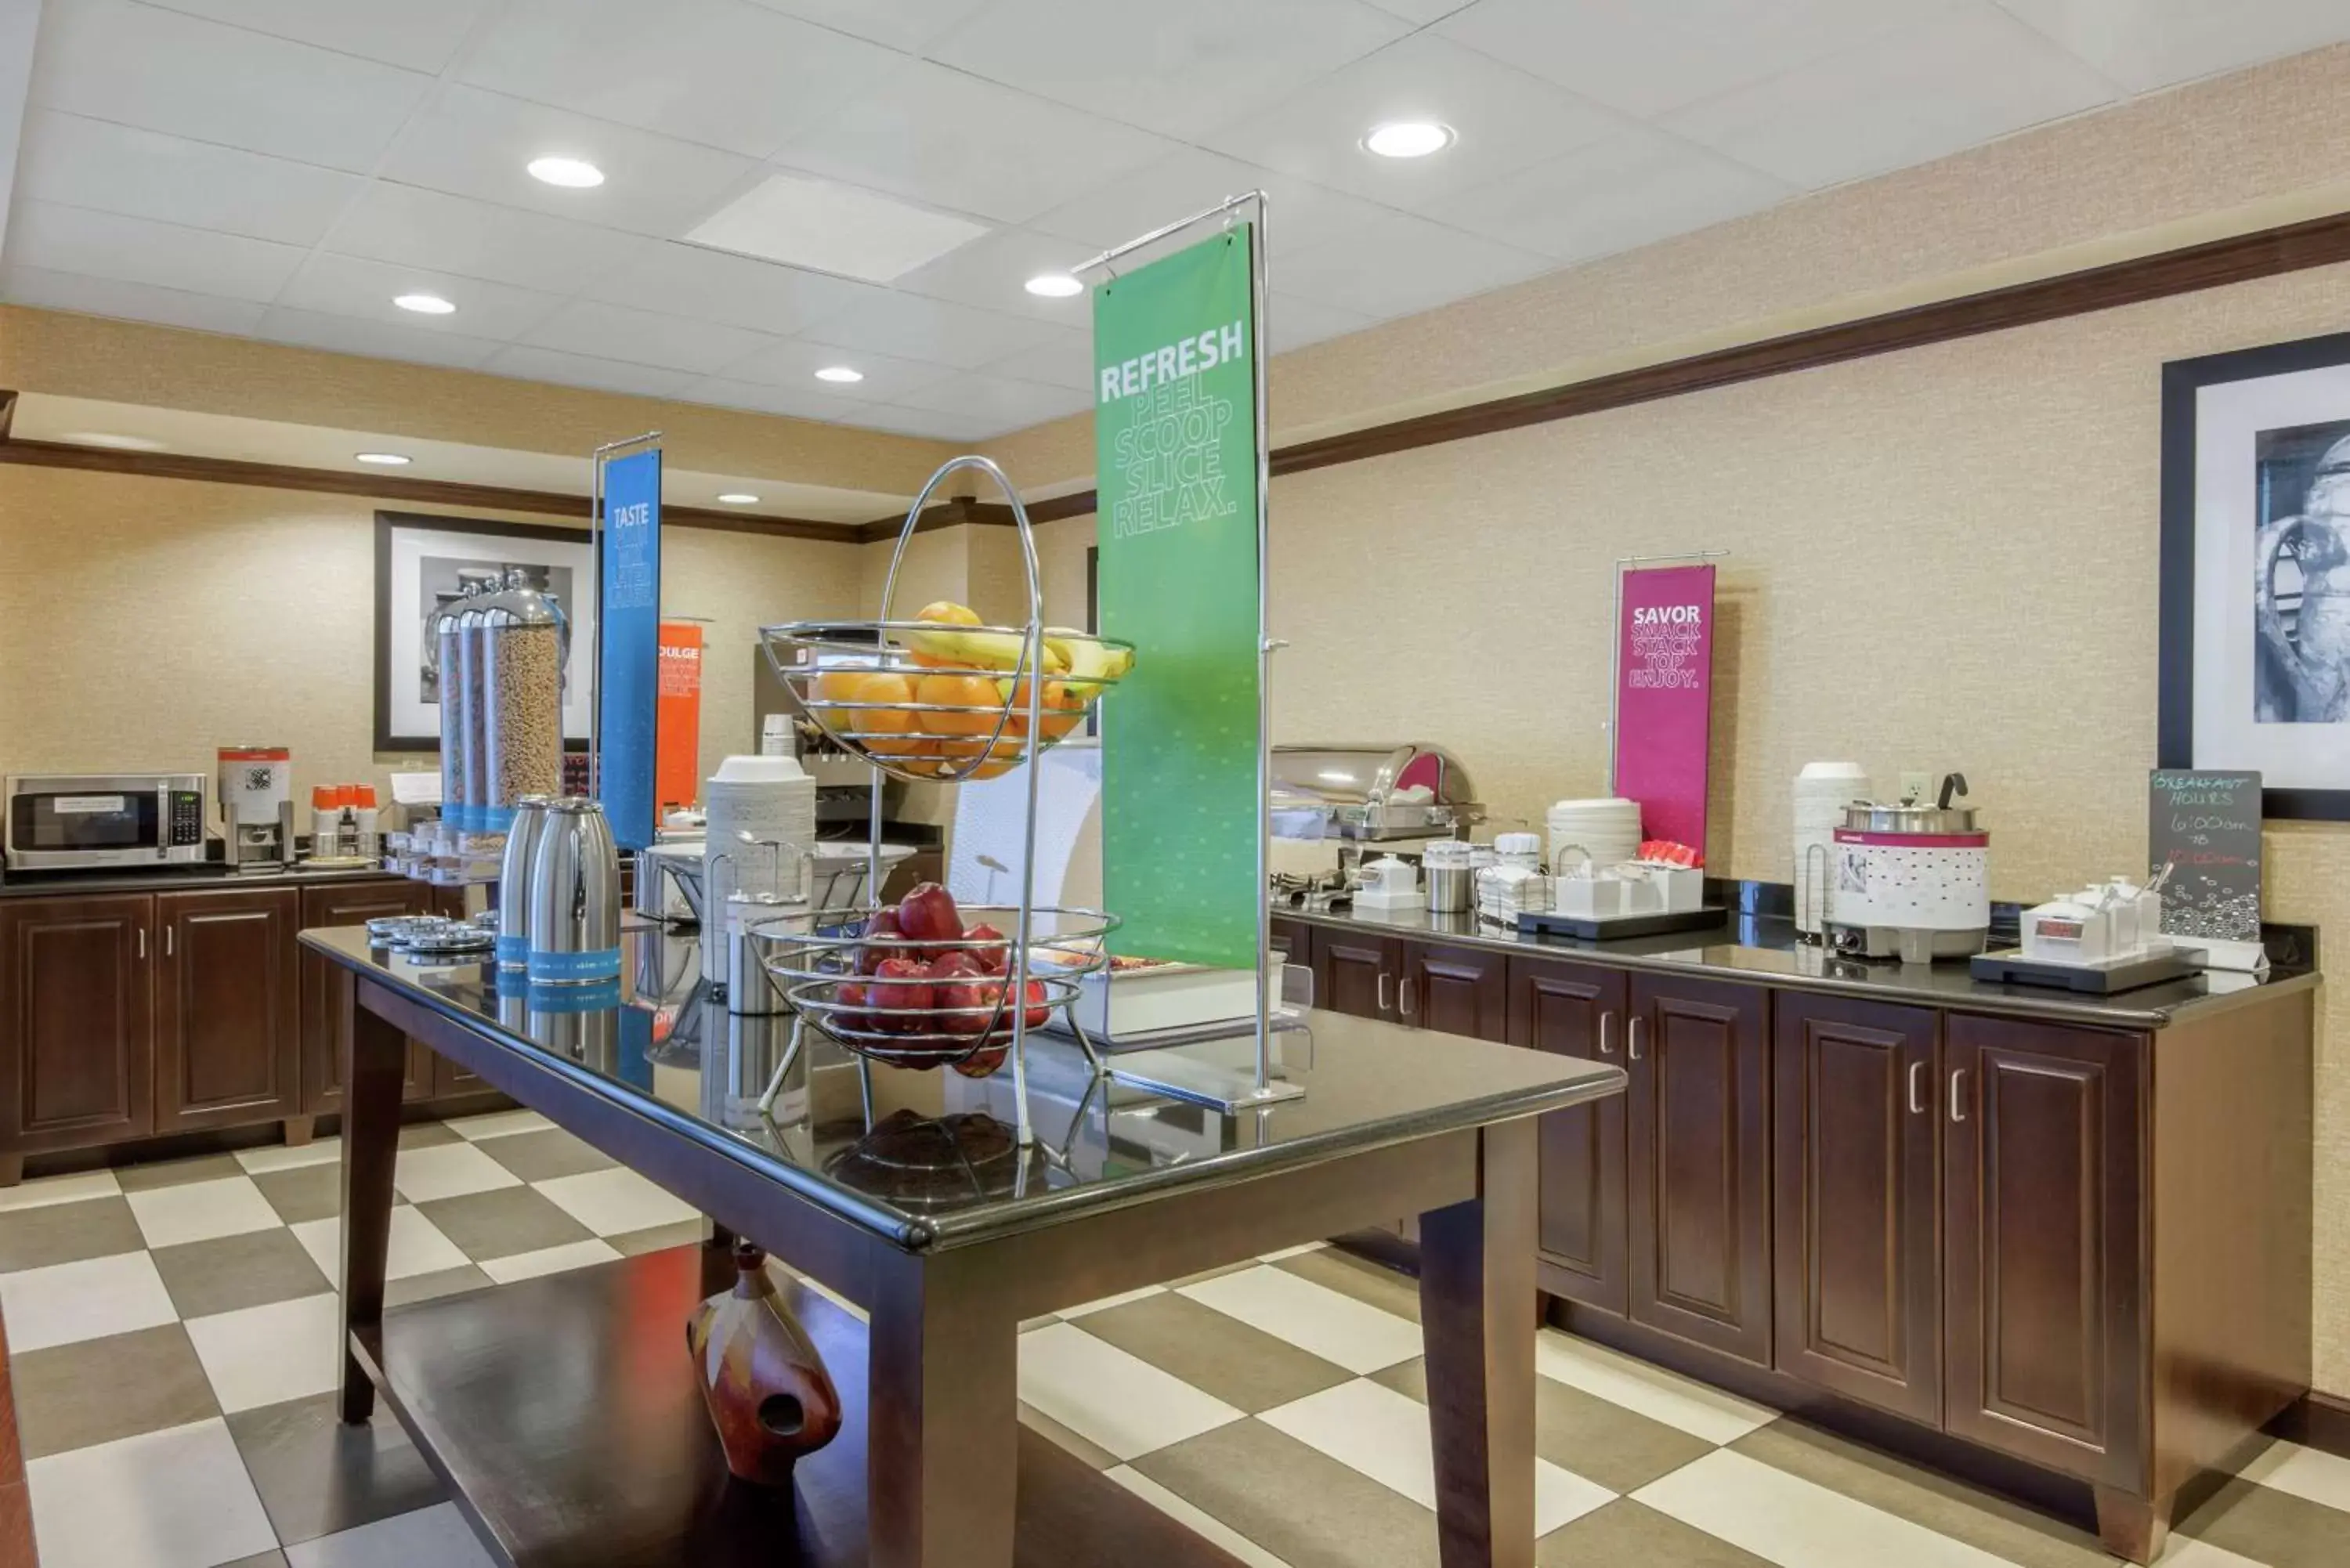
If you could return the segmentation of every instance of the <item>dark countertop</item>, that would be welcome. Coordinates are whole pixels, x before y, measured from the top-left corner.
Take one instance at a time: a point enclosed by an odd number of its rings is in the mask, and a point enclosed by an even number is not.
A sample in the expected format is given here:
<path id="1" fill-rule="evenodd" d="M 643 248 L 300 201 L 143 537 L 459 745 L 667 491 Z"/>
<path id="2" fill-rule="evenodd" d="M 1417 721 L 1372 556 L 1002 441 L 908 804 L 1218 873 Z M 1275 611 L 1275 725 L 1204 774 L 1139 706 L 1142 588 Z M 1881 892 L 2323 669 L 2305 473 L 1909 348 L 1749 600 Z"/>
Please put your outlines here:
<path id="1" fill-rule="evenodd" d="M 1319 1011 L 1278 1033 L 1284 1075 L 1304 1086 L 1304 1096 L 1232 1113 L 1093 1075 L 1073 1042 L 1046 1033 L 1030 1037 L 1028 1072 L 1037 1145 L 1023 1152 L 1014 1142 L 1012 1070 L 976 1081 L 945 1071 L 874 1070 L 875 1126 L 868 1127 L 852 1061 L 828 1042 L 802 1054 L 769 1121 L 755 1106 L 792 1034 L 790 1016 L 733 1016 L 702 981 L 697 935 L 635 922 L 622 931 L 622 979 L 613 987 L 527 988 L 483 963 L 428 964 L 370 944 L 363 929 L 307 930 L 301 943 L 494 1044 L 515 1051 L 635 1115 L 658 1122 L 898 1246 L 918 1251 L 1031 1230 L 1076 1216 L 1526 1116 L 1622 1092 L 1627 1079 L 1618 1067 Z M 1253 1030 L 1239 1038 L 1146 1055 L 1253 1062 Z"/>
<path id="2" fill-rule="evenodd" d="M 117 894 L 324 885 L 390 877 L 380 867 L 310 870 L 298 867 L 264 872 L 234 872 L 218 861 L 197 866 L 176 866 L 145 870 L 12 872 L 0 880 L 0 898 L 53 896 L 83 897 Z"/>
<path id="3" fill-rule="evenodd" d="M 2148 1030 L 2319 983 L 2315 969 L 2273 969 L 2266 979 L 2217 971 L 2100 998 L 2051 988 L 1976 981 L 1962 961 L 1929 965 L 1845 959 L 1802 940 L 1791 921 L 1734 914 L 1720 928 L 1601 942 L 1519 934 L 1513 929 L 1482 923 L 1473 913 L 1438 915 L 1417 909 L 1391 911 L 1309 911 L 1275 906 L 1274 916 L 1366 934 L 1383 932 L 1522 953 L 1586 960 L 1625 969 L 1665 971 L 1988 1013 L 2032 1017 L 2106 1028 Z"/>

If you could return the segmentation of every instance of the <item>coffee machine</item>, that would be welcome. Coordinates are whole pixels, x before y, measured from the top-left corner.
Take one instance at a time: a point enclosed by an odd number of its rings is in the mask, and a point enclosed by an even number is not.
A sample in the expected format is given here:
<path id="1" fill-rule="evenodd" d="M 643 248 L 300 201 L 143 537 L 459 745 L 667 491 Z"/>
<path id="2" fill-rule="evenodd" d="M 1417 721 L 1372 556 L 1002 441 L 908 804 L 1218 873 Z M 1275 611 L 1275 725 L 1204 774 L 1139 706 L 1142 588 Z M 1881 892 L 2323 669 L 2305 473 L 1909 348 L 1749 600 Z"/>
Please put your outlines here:
<path id="1" fill-rule="evenodd" d="M 218 750 L 217 794 L 224 826 L 224 860 L 232 870 L 279 869 L 293 861 L 296 844 L 290 750 L 283 746 L 224 746 Z"/>

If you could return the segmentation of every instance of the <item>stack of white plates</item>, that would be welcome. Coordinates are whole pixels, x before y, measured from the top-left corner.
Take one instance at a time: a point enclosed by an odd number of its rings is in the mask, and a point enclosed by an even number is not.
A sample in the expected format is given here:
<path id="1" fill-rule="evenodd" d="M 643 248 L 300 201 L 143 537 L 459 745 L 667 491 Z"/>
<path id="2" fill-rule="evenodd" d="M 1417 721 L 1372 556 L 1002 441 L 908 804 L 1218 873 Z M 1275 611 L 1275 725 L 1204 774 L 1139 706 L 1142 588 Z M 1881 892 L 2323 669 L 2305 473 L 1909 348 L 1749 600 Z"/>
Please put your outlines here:
<path id="1" fill-rule="evenodd" d="M 1558 801 L 1548 811 L 1546 820 L 1551 863 L 1555 871 L 1560 865 L 1563 854 L 1569 867 L 1580 861 L 1577 847 L 1588 855 L 1594 866 L 1605 867 L 1635 858 L 1641 840 L 1640 807 L 1637 802 L 1620 797 Z"/>
<path id="2" fill-rule="evenodd" d="M 1795 890 L 1795 912 L 1799 931 L 1817 933 L 1826 914 L 1834 859 L 1834 831 L 1842 825 L 1844 807 L 1851 802 L 1871 798 L 1871 786 L 1866 771 L 1855 763 L 1816 762 L 1805 765 L 1793 785 L 1793 880 Z"/>

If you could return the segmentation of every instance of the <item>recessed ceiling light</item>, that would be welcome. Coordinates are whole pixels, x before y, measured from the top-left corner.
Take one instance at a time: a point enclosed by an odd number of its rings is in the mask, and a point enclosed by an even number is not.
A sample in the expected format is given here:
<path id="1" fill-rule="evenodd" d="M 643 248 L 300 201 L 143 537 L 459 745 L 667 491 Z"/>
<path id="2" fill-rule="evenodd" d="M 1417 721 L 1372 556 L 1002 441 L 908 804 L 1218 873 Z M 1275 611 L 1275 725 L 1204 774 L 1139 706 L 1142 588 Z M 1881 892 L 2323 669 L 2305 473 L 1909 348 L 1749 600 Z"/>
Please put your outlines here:
<path id="1" fill-rule="evenodd" d="M 355 461 L 363 463 L 380 466 L 406 466 L 412 461 L 404 454 L 378 452 L 363 452 L 355 454 Z"/>
<path id="2" fill-rule="evenodd" d="M 819 369 L 814 373 L 816 379 L 828 382 L 838 383 L 856 383 L 865 379 L 863 373 L 852 368 L 845 366 L 829 366 Z"/>
<path id="3" fill-rule="evenodd" d="M 744 505 L 756 504 L 761 498 L 754 493 L 735 492 L 722 493 L 716 497 L 718 502 L 727 504 Z"/>
<path id="4" fill-rule="evenodd" d="M 1377 126 L 1364 138 L 1363 146 L 1375 155 L 1394 159 L 1409 159 L 1426 156 L 1443 150 L 1454 140 L 1456 135 L 1450 127 L 1435 121 L 1396 121 Z"/>
<path id="5" fill-rule="evenodd" d="M 63 442 L 131 452 L 156 452 L 165 450 L 165 443 L 146 437 L 103 432 L 84 431 L 66 433 L 57 438 Z"/>
<path id="6" fill-rule="evenodd" d="M 401 309 L 425 315 L 446 315 L 455 312 L 456 306 L 444 297 L 428 293 L 408 293 L 394 297 L 393 303 Z"/>
<path id="7" fill-rule="evenodd" d="M 564 188 L 583 189 L 597 187 L 604 182 L 605 175 L 597 166 L 582 160 L 557 156 L 547 156 L 533 160 L 526 167 L 532 176 L 543 182 Z"/>
<path id="8" fill-rule="evenodd" d="M 1033 295 L 1051 298 L 1068 297 L 1083 292 L 1086 286 L 1076 276 L 1064 273 L 1047 273 L 1028 279 L 1024 286 L 1026 291 Z"/>
<path id="9" fill-rule="evenodd" d="M 886 283 L 988 233 L 985 225 L 860 188 L 779 172 L 767 178 L 683 236 L 690 243 L 869 282 Z"/>

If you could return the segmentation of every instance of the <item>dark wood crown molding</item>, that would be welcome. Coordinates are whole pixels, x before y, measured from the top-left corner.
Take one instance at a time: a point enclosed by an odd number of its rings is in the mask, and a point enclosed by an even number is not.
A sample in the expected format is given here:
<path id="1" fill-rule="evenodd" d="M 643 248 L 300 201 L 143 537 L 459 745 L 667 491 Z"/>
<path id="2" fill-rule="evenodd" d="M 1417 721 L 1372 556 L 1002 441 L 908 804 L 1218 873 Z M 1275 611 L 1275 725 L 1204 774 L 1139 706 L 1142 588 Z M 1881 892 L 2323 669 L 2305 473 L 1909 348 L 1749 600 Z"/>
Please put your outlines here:
<path id="1" fill-rule="evenodd" d="M 0 437 L 0 462 L 362 497 L 376 500 L 563 516 L 586 527 L 590 503 L 587 496 L 518 488 L 328 470 L 172 453 L 130 452 Z M 687 506 L 664 505 L 663 523 L 691 528 L 847 544 L 858 540 L 861 525 Z M 0 400 L 13 407 L 15 393 L 0 393 Z"/>

